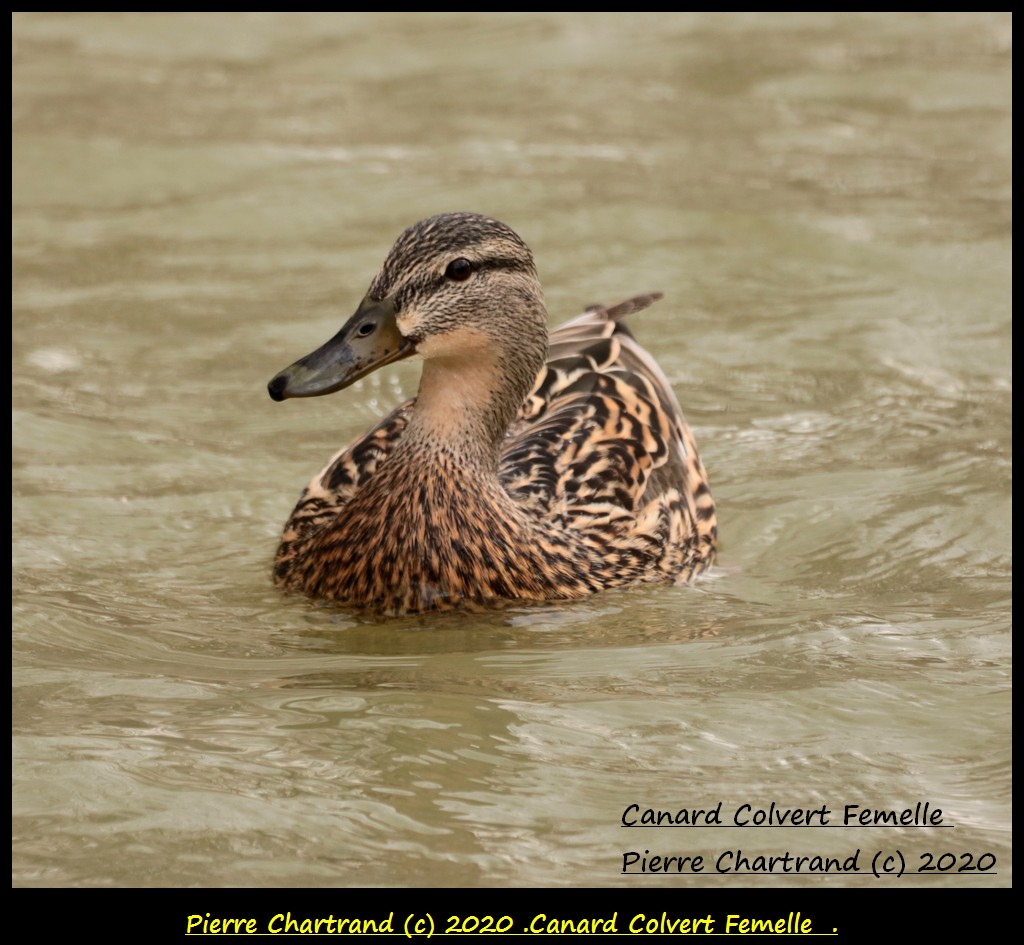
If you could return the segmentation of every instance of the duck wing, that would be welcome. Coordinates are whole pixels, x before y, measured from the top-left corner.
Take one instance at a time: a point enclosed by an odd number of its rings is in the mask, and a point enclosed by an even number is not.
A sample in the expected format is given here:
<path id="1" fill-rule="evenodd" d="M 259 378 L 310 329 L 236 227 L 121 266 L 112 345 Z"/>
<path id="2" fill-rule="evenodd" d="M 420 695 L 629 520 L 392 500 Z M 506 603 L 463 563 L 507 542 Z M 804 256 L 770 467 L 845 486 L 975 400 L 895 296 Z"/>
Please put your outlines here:
<path id="1" fill-rule="evenodd" d="M 623 543 L 639 548 L 673 579 L 688 579 L 713 561 L 716 538 L 715 508 L 695 441 L 667 379 L 651 355 L 636 342 L 622 320 L 662 297 L 655 293 L 632 298 L 610 307 L 595 306 L 551 332 L 548 360 L 509 431 L 500 461 L 499 476 L 506 490 L 528 512 L 563 527 L 591 534 L 594 541 L 621 548 Z"/>

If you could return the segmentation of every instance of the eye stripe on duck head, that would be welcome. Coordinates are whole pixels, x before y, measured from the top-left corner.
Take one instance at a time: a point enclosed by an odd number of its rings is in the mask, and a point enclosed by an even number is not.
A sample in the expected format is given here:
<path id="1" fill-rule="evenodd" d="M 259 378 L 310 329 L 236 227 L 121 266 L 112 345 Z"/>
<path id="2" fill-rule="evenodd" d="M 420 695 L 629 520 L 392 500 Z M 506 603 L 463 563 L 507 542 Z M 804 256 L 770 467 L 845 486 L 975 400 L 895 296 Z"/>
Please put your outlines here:
<path id="1" fill-rule="evenodd" d="M 493 272 L 512 272 L 533 275 L 534 269 L 520 260 L 504 258 L 479 258 L 471 259 L 465 256 L 458 256 L 453 262 L 462 262 L 468 264 L 469 270 L 464 277 L 458 278 L 450 274 L 453 263 L 449 263 L 441 274 L 426 272 L 411 273 L 394 295 L 396 310 L 400 313 L 416 300 L 428 297 L 435 292 L 443 290 L 451 286 L 456 287 L 467 284 L 473 277 Z M 377 297 L 375 292 L 371 290 L 371 296 Z"/>
<path id="2" fill-rule="evenodd" d="M 474 273 L 492 270 L 508 270 L 537 275 L 529 248 L 513 230 L 504 224 L 482 215 L 469 213 L 451 213 L 432 217 L 410 227 L 399 236 L 370 286 L 369 296 L 379 300 L 408 286 L 414 291 L 431 289 L 452 281 L 444 275 L 450 264 L 456 259 L 465 258 L 472 264 Z"/>

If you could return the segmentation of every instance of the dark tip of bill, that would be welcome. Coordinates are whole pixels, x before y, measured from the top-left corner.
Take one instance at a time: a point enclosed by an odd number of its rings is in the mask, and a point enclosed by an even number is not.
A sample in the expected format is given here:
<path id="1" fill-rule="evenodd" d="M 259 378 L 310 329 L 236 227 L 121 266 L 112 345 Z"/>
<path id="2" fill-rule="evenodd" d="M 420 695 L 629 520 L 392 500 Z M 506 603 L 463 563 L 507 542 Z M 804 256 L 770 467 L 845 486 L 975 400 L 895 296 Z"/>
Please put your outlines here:
<path id="1" fill-rule="evenodd" d="M 270 381 L 268 385 L 268 391 L 271 398 L 275 401 L 279 402 L 285 400 L 285 395 L 286 379 L 282 376 L 277 376 Z"/>

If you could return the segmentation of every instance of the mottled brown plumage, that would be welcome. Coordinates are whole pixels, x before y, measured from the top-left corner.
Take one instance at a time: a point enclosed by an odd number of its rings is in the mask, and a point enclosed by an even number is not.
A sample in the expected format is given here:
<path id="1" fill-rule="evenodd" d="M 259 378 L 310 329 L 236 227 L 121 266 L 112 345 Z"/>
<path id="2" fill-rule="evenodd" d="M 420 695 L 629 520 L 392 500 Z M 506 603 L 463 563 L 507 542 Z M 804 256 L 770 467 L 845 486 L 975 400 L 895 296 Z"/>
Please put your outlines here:
<path id="1" fill-rule="evenodd" d="M 672 390 L 651 355 L 638 345 L 621 320 L 661 297 L 653 293 L 608 308 L 596 307 L 548 334 L 543 296 L 529 249 L 509 227 L 481 215 L 452 212 L 420 222 L 400 235 L 355 315 L 330 342 L 276 376 L 269 386 L 273 398 L 314 396 L 340 389 L 379 366 L 415 353 L 425 360 L 419 393 L 332 459 L 304 491 L 284 530 L 273 571 L 276 584 L 317 597 L 393 615 L 515 600 L 573 599 L 607 588 L 654 582 L 686 582 L 713 563 L 716 544 L 715 509 L 703 466 Z"/>

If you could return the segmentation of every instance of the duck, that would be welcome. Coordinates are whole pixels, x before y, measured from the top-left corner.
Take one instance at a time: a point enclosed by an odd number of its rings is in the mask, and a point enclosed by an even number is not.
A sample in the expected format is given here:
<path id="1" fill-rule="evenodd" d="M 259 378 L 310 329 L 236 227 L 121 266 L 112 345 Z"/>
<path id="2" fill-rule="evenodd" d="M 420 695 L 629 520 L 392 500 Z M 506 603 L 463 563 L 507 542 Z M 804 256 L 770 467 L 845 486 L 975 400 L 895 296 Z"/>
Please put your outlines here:
<path id="1" fill-rule="evenodd" d="M 715 563 L 717 544 L 716 511 L 704 466 L 673 390 L 653 356 L 638 343 L 623 321 L 662 297 L 652 292 L 609 306 L 594 305 L 550 333 L 543 292 L 530 248 L 511 227 L 484 214 L 451 211 L 419 221 L 399 235 L 353 315 L 328 342 L 275 375 L 267 387 L 272 400 L 314 397 L 339 391 L 388 364 L 414 356 L 423 361 L 417 396 L 403 403 L 334 456 L 305 488 L 285 525 L 272 570 L 275 585 L 317 599 L 389 616 L 585 598 L 598 592 L 641 585 L 688 583 Z"/>

